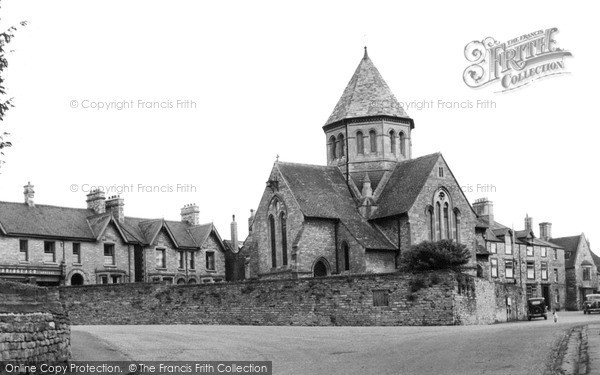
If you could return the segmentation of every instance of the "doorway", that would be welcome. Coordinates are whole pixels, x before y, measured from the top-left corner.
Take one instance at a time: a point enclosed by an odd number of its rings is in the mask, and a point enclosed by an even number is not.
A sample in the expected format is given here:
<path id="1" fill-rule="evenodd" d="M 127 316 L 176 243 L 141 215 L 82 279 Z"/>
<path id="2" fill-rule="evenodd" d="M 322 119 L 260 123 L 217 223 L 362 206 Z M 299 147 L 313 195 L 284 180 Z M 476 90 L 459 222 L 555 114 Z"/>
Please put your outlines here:
<path id="1" fill-rule="evenodd" d="M 541 286 L 542 292 L 542 297 L 544 298 L 546 306 L 549 308 L 547 309 L 551 309 L 551 302 L 549 285 L 543 285 Z"/>
<path id="2" fill-rule="evenodd" d="M 134 267 L 135 279 L 134 277 L 135 282 L 144 282 L 144 257 L 143 248 L 139 245 L 135 245 L 134 248 Z"/>

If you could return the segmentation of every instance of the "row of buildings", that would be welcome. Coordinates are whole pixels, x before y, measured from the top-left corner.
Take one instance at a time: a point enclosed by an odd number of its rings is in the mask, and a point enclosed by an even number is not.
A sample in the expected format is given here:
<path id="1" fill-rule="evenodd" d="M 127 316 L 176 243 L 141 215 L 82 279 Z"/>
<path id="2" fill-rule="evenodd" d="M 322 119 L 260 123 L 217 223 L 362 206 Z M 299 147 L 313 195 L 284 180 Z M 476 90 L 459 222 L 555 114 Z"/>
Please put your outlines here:
<path id="1" fill-rule="evenodd" d="M 364 49 L 365 54 L 324 127 L 327 164 L 322 166 L 275 161 L 256 211 L 252 210 L 248 223 L 249 235 L 242 245 L 238 243 L 235 217 L 232 223 L 230 240 L 223 240 L 213 224 L 199 224 L 199 207 L 191 203 L 181 209 L 181 221 L 136 218 L 124 215 L 124 199 L 118 196 L 106 198 L 100 190 L 87 195 L 86 208 L 69 208 L 35 204 L 32 184 L 24 186 L 24 202 L 0 202 L 0 278 L 31 281 L 41 285 L 70 285 L 160 281 L 181 284 L 216 282 L 245 279 L 273 279 L 390 272 L 397 271 L 401 254 L 419 242 L 449 239 L 465 244 L 472 254 L 465 272 L 493 281 L 520 285 L 528 297 L 543 296 L 549 306 L 559 309 L 579 309 L 585 295 L 597 291 L 600 261 L 591 251 L 584 234 L 553 239 L 549 222 L 540 223 L 539 237 L 535 235 L 531 217 L 526 216 L 522 230 L 515 230 L 494 220 L 492 201 L 482 198 L 470 204 L 443 156 L 439 153 L 412 158 L 412 134 L 415 124 L 398 102 Z"/>

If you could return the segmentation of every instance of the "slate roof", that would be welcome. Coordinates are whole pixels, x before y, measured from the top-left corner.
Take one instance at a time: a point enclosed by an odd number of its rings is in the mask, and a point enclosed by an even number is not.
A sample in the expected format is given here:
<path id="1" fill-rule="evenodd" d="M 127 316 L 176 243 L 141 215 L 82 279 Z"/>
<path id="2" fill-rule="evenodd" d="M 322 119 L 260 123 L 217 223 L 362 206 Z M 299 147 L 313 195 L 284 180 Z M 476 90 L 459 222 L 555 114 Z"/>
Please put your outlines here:
<path id="1" fill-rule="evenodd" d="M 418 196 L 424 188 L 431 172 L 437 161 L 442 156 L 439 152 L 414 159 L 398 162 L 389 179 L 378 200 L 378 210 L 372 218 L 373 219 L 381 218 L 401 214 L 407 212 L 413 205 Z"/>
<path id="2" fill-rule="evenodd" d="M 324 126 L 332 124 L 345 119 L 384 115 L 393 117 L 410 119 L 408 115 L 397 100 L 394 95 L 369 57 L 365 48 L 365 52 L 363 57 L 329 118 Z"/>
<path id="3" fill-rule="evenodd" d="M 346 183 L 343 175 L 337 167 L 311 165 L 291 163 L 277 162 L 276 167 L 280 172 L 299 205 L 302 212 L 306 217 L 332 219 L 339 220 L 366 249 L 396 250 L 396 248 L 379 229 L 360 216 L 357 210 L 355 202 Z"/>
<path id="4" fill-rule="evenodd" d="M 552 238 L 551 242 L 565 249 L 565 251 L 570 251 L 571 255 L 569 259 L 565 259 L 565 267 L 570 268 L 574 267 L 578 248 L 579 246 L 579 242 L 582 236 L 578 235 L 576 236 L 572 236 L 557 238 Z"/>

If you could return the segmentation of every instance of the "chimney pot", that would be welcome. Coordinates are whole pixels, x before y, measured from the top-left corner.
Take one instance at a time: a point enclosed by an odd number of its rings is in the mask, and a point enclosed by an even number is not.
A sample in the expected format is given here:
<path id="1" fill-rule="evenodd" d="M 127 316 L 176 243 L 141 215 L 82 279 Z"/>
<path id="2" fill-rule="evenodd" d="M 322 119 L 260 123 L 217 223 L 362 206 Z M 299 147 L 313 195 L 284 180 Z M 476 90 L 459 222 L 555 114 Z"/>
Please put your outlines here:
<path id="1" fill-rule="evenodd" d="M 24 200 L 26 204 L 31 207 L 35 206 L 34 201 L 34 193 L 35 193 L 33 189 L 34 187 L 29 181 L 28 184 L 24 186 Z"/>

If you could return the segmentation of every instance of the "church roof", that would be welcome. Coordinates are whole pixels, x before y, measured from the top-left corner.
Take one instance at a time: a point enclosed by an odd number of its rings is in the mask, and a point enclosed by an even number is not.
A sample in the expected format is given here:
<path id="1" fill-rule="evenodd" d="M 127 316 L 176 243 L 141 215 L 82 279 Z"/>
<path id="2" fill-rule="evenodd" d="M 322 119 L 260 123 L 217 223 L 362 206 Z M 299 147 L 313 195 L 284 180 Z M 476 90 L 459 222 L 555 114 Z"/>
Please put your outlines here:
<path id="1" fill-rule="evenodd" d="M 321 218 L 339 220 L 364 247 L 370 249 L 392 250 L 396 248 L 376 227 L 360 216 L 356 208 L 356 204 L 347 185 L 343 175 L 337 167 L 311 165 L 291 163 L 277 162 L 276 166 L 290 189 L 302 212 L 307 218 Z"/>
<path id="2" fill-rule="evenodd" d="M 365 53 L 363 57 L 342 95 L 325 125 L 333 124 L 344 119 L 356 118 L 374 116 L 388 116 L 409 119 L 408 115 L 397 100 L 394 95 L 369 57 L 365 48 Z"/>

